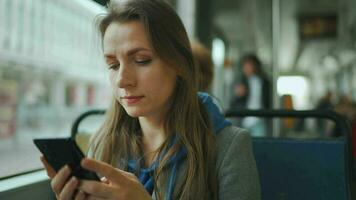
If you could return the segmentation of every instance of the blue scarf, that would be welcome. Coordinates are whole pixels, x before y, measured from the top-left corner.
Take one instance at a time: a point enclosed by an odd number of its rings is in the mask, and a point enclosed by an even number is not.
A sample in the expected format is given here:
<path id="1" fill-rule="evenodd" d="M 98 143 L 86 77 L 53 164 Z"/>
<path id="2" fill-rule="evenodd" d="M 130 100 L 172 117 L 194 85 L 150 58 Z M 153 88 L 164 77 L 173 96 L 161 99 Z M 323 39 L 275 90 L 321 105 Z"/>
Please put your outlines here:
<path id="1" fill-rule="evenodd" d="M 212 124 L 213 128 L 213 132 L 216 134 L 221 130 L 227 126 L 231 125 L 231 123 L 227 121 L 221 113 L 219 109 L 212 99 L 207 93 L 199 92 L 198 96 L 205 106 L 209 114 Z M 137 175 L 139 180 L 144 186 L 147 191 L 152 195 L 154 188 L 154 179 L 153 175 L 154 171 L 158 166 L 158 158 L 149 168 L 140 168 L 137 174 L 137 171 L 140 160 L 129 159 L 128 164 L 128 171 Z M 173 193 L 177 170 L 179 165 L 186 157 L 187 153 L 185 148 L 183 148 L 170 158 L 167 163 L 167 166 L 172 166 L 171 174 L 169 178 L 167 189 L 165 196 L 165 200 L 172 200 Z M 174 138 L 170 146 L 174 144 L 177 138 Z"/>

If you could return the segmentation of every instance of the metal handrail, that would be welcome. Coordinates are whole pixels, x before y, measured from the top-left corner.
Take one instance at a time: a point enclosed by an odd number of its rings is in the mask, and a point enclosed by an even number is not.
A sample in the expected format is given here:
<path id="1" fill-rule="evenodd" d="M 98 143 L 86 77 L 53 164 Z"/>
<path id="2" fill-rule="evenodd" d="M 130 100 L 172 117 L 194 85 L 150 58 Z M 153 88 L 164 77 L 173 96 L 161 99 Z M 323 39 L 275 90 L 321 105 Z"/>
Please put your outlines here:
<path id="1" fill-rule="evenodd" d="M 83 113 L 76 118 L 72 126 L 71 131 L 71 138 L 74 139 L 75 139 L 75 137 L 78 132 L 79 124 L 87 117 L 91 115 L 101 115 L 105 114 L 106 110 L 102 109 L 93 109 L 95 110 L 90 110 Z"/>

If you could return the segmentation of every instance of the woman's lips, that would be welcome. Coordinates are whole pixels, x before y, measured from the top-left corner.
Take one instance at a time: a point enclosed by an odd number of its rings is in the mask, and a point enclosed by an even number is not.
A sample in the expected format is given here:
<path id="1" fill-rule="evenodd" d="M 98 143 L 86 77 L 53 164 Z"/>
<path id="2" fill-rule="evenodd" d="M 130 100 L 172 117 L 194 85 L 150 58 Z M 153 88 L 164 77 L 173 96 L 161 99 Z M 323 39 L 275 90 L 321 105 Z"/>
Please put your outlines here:
<path id="1" fill-rule="evenodd" d="M 134 104 L 140 101 L 144 96 L 124 96 L 126 97 L 122 97 L 122 98 L 126 103 L 130 105 L 130 104 Z"/>

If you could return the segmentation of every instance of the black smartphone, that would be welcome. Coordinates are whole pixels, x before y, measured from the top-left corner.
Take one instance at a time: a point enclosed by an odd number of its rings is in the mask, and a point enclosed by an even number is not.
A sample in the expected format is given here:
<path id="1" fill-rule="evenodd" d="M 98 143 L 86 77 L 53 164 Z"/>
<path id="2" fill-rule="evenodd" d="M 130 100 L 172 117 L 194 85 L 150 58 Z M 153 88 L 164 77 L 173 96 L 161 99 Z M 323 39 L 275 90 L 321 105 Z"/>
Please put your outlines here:
<path id="1" fill-rule="evenodd" d="M 84 155 L 76 143 L 72 138 L 53 138 L 49 139 L 35 139 L 33 140 L 38 149 L 39 149 L 47 161 L 57 173 L 63 166 L 68 165 L 72 171 L 72 175 L 80 179 L 93 180 L 100 181 L 100 179 L 96 173 L 87 170 L 81 167 L 81 161 L 84 157 Z"/>

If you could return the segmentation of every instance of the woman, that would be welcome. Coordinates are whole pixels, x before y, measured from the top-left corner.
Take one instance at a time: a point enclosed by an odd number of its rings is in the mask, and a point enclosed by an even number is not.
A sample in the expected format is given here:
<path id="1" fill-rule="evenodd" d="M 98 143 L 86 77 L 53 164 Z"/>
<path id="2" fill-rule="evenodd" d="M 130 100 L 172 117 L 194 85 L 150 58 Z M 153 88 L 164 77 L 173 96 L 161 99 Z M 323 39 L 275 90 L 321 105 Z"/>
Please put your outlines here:
<path id="1" fill-rule="evenodd" d="M 103 41 L 103 49 L 115 98 L 107 111 L 106 119 L 99 131 L 91 140 L 90 156 L 95 159 L 83 159 L 82 166 L 103 176 L 102 182 L 79 180 L 74 177 L 70 178 L 70 169 L 66 166 L 56 174 L 42 157 L 42 159 L 50 178 L 52 187 L 58 199 L 191 199 L 259 199 L 259 183 L 254 159 L 251 150 L 251 142 L 245 132 L 232 126 L 222 117 L 209 97 L 203 93 L 197 94 L 196 68 L 195 68 L 188 38 L 183 25 L 179 18 L 167 4 L 158 0 L 130 0 L 109 6 L 109 14 L 102 19 L 99 25 Z"/>

